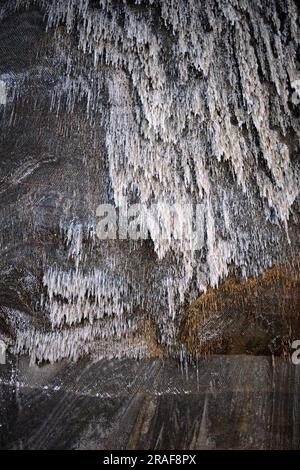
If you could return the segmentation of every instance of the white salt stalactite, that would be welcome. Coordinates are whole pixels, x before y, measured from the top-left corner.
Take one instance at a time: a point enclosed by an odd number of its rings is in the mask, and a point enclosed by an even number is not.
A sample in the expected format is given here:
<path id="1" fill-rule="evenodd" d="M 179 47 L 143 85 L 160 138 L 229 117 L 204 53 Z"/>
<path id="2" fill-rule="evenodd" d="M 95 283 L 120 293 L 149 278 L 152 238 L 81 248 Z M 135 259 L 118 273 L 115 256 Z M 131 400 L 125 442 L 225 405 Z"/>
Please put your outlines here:
<path id="1" fill-rule="evenodd" d="M 147 9 L 133 9 L 124 0 L 116 9 L 114 1 L 100 0 L 97 8 L 91 8 L 88 0 L 62 0 L 46 2 L 35 0 L 46 9 L 49 30 L 64 24 L 68 35 L 76 32 L 81 53 L 92 58 L 93 66 L 85 78 L 72 62 L 72 56 L 67 57 L 66 75 L 55 88 L 52 104 L 54 110 L 65 97 L 67 110 L 72 113 L 76 100 L 86 99 L 87 116 L 92 119 L 95 112 L 103 117 L 104 139 L 114 200 L 116 207 L 126 206 L 134 192 L 145 207 L 155 206 L 155 218 L 148 216 L 146 222 L 159 263 L 172 252 L 175 260 L 174 276 L 166 277 L 163 288 L 169 304 L 167 312 L 161 314 L 161 335 L 166 344 L 173 342 L 176 316 L 194 278 L 199 293 L 209 286 L 216 287 L 227 274 L 233 262 L 245 276 L 259 274 L 273 259 L 252 260 L 255 242 L 262 249 L 275 241 L 252 220 L 254 208 L 261 205 L 266 214 L 266 225 L 272 212 L 274 225 L 283 227 L 287 230 L 293 204 L 299 196 L 299 169 L 293 164 L 286 138 L 291 127 L 299 140 L 299 131 L 290 108 L 291 96 L 289 81 L 297 92 L 296 47 L 299 43 L 296 6 L 292 0 L 285 1 L 285 9 L 290 22 L 288 44 L 274 1 L 265 8 L 265 2 L 209 0 L 165 0 L 149 1 Z M 119 282 L 99 267 L 86 274 L 83 269 L 82 226 L 71 224 L 66 235 L 69 256 L 75 263 L 75 271 L 63 271 L 54 267 L 45 270 L 43 281 L 48 293 L 43 305 L 49 313 L 52 328 L 75 325 L 86 319 L 90 324 L 86 331 L 104 317 L 117 320 L 141 301 L 137 296 L 131 304 L 128 299 L 130 294 L 125 281 Z M 189 220 L 183 208 L 195 204 L 201 204 L 201 252 L 206 259 L 199 264 L 197 238 L 182 237 L 183 221 Z M 251 229 L 246 233 L 236 214 L 244 210 Z M 263 21 L 260 12 L 262 7 L 277 33 Z M 152 14 L 153 9 L 160 12 L 159 23 L 154 25 Z M 104 86 L 108 98 L 103 105 L 100 94 Z M 56 346 L 59 350 L 59 332 L 54 331 Z M 57 355 L 70 355 L 67 348 Z M 29 347 L 25 340 L 24 348 L 33 348 L 32 339 Z M 273 115 L 277 117 L 276 126 L 272 122 Z M 224 176 L 225 166 L 230 176 Z"/>

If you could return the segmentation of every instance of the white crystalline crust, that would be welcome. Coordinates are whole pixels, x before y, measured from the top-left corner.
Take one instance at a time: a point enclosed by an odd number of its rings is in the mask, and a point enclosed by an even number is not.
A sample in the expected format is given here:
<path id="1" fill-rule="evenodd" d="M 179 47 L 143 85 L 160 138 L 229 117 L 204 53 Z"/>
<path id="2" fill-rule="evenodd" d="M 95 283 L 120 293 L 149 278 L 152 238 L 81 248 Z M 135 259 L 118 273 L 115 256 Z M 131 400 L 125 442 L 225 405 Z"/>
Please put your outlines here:
<path id="1" fill-rule="evenodd" d="M 299 140 L 299 125 L 292 112 L 292 94 L 300 77 L 297 70 L 296 51 L 299 41 L 296 3 L 290 0 L 281 3 L 289 22 L 284 23 L 275 1 L 225 0 L 162 0 L 127 2 L 99 0 L 97 8 L 92 8 L 87 0 L 19 1 L 16 6 L 35 3 L 45 7 L 49 31 L 65 24 L 68 34 L 77 33 L 79 50 L 83 55 L 92 57 L 93 63 L 88 78 L 76 73 L 70 56 L 64 80 L 55 89 L 52 106 L 58 106 L 65 95 L 70 112 L 78 98 L 86 98 L 88 117 L 92 119 L 95 113 L 105 116 L 98 126 L 105 126 L 105 146 L 108 158 L 109 174 L 116 206 L 127 205 L 134 192 L 142 204 L 175 204 L 201 203 L 203 208 L 201 264 L 192 245 L 175 241 L 174 227 L 161 210 L 161 232 L 148 225 L 158 259 L 162 259 L 172 250 L 178 262 L 178 275 L 166 280 L 164 287 L 169 303 L 169 312 L 162 322 L 162 336 L 167 344 L 172 342 L 173 322 L 186 293 L 195 279 L 198 294 L 209 286 L 216 286 L 228 273 L 228 266 L 232 263 L 239 267 L 244 275 L 255 275 L 272 263 L 272 254 L 260 259 L 253 259 L 253 255 L 279 243 L 278 230 L 287 231 L 292 207 L 299 194 L 299 168 L 292 162 L 289 145 L 291 131 Z M 73 225 L 67 238 L 78 241 L 78 246 L 73 246 L 73 255 L 78 261 L 75 272 L 63 272 L 54 267 L 44 272 L 44 284 L 49 290 L 43 305 L 49 310 L 52 328 L 76 324 L 85 319 L 91 324 L 82 328 L 55 331 L 43 337 L 26 338 L 21 333 L 20 347 L 29 350 L 39 358 L 58 359 L 65 356 L 74 357 L 71 343 L 76 344 L 76 352 L 100 333 L 98 322 L 106 316 L 122 329 L 122 314 L 131 307 L 125 285 L 121 285 L 98 268 L 87 275 L 80 271 L 81 242 Z M 100 90 L 104 85 L 107 95 L 105 106 L 101 100 Z M 264 224 L 262 228 L 255 222 L 258 209 Z M 66 298 L 64 304 L 57 297 Z M 224 167 L 229 169 L 226 177 Z"/>

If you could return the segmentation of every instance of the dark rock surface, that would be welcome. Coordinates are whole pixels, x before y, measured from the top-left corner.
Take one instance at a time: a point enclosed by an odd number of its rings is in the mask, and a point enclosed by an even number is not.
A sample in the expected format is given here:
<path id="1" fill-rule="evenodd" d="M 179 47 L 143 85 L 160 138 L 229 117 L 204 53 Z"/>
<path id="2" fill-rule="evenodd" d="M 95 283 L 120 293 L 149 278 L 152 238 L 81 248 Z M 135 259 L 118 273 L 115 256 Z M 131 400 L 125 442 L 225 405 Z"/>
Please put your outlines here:
<path id="1" fill-rule="evenodd" d="M 270 357 L 216 356 L 199 360 L 198 364 L 180 367 L 177 361 L 165 360 L 105 360 L 95 363 L 83 359 L 77 364 L 47 365 L 43 367 L 29 367 L 26 359 L 19 362 L 17 371 L 11 381 L 12 366 L 8 363 L 6 377 L 0 380 L 1 397 L 1 447 L 13 449 L 266 449 L 298 449 L 300 444 L 300 393 L 300 368 L 278 359 L 273 362 Z"/>

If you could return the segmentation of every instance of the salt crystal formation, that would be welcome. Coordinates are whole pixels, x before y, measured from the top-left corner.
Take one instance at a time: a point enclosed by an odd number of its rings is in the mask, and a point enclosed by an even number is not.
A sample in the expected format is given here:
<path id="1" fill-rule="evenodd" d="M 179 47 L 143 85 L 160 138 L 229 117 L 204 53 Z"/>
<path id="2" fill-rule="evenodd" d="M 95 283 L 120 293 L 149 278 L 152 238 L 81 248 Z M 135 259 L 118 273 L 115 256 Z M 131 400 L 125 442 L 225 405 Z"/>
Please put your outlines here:
<path id="1" fill-rule="evenodd" d="M 153 246 L 158 284 L 150 280 L 149 301 L 145 300 L 144 280 L 130 273 L 117 276 L 113 271 L 113 262 L 104 268 L 101 263 L 91 267 L 85 253 L 84 239 L 94 246 L 101 244 L 95 235 L 96 219 L 85 225 L 62 218 L 60 235 L 67 250 L 67 257 L 73 264 L 71 268 L 45 262 L 43 268 L 43 290 L 39 308 L 47 312 L 49 323 L 44 329 L 31 326 L 17 332 L 17 349 L 31 353 L 33 360 L 56 360 L 66 357 L 76 358 L 97 348 L 104 355 L 147 355 L 147 348 L 141 339 L 131 343 L 129 339 L 137 334 L 139 318 L 134 309 L 140 308 L 153 319 L 158 329 L 161 344 L 172 352 L 177 351 L 176 334 L 183 304 L 190 301 L 210 286 L 215 287 L 233 270 L 245 277 L 257 275 L 269 267 L 297 254 L 297 232 L 290 230 L 299 197 L 299 61 L 299 26 L 296 2 L 276 0 L 202 0 L 101 0 L 92 2 L 87 0 L 21 0 L 4 4 L 0 16 L 3 20 L 16 8 L 40 8 L 46 16 L 48 34 L 52 34 L 58 56 L 60 75 L 51 89 L 49 108 L 60 119 L 61 113 L 69 113 L 71 120 L 77 102 L 84 103 L 87 122 L 102 135 L 92 142 L 100 159 L 104 149 L 112 201 L 117 208 L 139 202 L 148 207 L 156 203 L 159 230 L 149 219 L 147 227 Z M 180 211 L 187 204 L 198 204 L 201 210 L 198 236 L 193 240 L 177 240 L 176 231 L 185 214 Z M 23 81 L 14 82 L 12 102 L 18 101 Z M 167 216 L 164 205 L 174 205 L 175 217 Z M 163 299 L 164 306 L 154 306 L 157 297 Z M 201 240 L 200 249 L 195 250 L 195 244 Z"/>

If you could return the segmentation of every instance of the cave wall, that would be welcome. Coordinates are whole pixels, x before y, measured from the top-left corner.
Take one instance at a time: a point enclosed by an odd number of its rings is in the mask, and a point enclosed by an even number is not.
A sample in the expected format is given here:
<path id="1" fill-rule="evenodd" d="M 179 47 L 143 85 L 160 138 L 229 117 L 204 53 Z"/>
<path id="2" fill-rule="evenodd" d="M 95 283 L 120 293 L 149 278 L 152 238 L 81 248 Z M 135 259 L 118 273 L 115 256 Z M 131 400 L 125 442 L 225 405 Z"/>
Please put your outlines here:
<path id="1" fill-rule="evenodd" d="M 271 295 L 277 283 L 252 290 L 252 279 L 271 269 L 296 269 L 299 250 L 299 43 L 298 5 L 293 1 L 195 1 L 68 1 L 1 1 L 0 13 L 1 153 L 1 259 L 0 304 L 1 331 L 18 353 L 29 353 L 33 361 L 54 361 L 64 358 L 78 359 L 82 355 L 118 357 L 125 355 L 135 357 L 229 351 L 228 338 L 246 331 L 245 336 L 263 336 L 261 349 L 249 348 L 243 341 L 237 352 L 269 352 L 278 335 L 285 345 L 298 330 L 296 317 L 292 334 L 287 331 L 288 317 Z M 155 204 L 157 226 L 151 218 L 144 220 L 150 237 L 146 240 L 99 240 L 96 233 L 98 204 L 109 203 L 122 207 L 137 202 L 147 207 Z M 212 311 L 219 319 L 202 324 L 201 304 L 213 289 L 218 289 L 227 278 L 239 283 L 250 282 L 247 292 L 250 298 L 245 311 L 242 293 L 238 307 L 229 295 L 225 309 L 217 302 Z M 187 204 L 199 205 L 201 222 L 197 236 L 177 239 L 179 222 L 186 215 L 182 208 Z M 292 289 L 284 293 L 297 305 L 298 285 L 295 280 Z M 185 219 L 184 231 L 190 233 L 190 223 Z M 262 301 L 252 302 L 251 295 L 262 297 Z M 222 287 L 216 297 L 228 294 Z M 176 209 L 170 214 L 167 209 L 170 205 Z M 256 319 L 260 314 L 262 318 L 258 327 Z"/>

